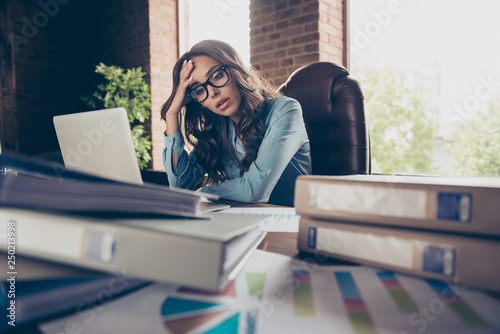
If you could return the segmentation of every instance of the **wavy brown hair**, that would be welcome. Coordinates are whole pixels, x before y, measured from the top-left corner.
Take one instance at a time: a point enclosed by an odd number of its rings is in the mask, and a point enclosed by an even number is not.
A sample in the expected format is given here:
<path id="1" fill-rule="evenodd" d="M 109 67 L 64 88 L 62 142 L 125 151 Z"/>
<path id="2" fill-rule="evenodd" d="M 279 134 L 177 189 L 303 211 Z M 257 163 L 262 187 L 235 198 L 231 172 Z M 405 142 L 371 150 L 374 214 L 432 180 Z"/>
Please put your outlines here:
<path id="1" fill-rule="evenodd" d="M 235 126 L 236 135 L 240 137 L 246 154 L 240 161 L 234 156 L 231 144 L 228 139 L 229 129 L 229 117 L 217 115 L 193 100 L 187 103 L 180 114 L 180 123 L 183 127 L 184 136 L 193 149 L 196 155 L 198 164 L 204 168 L 209 177 L 204 184 L 223 182 L 228 179 L 224 171 L 223 162 L 224 152 L 239 167 L 241 175 L 248 170 L 252 162 L 256 159 L 259 148 L 266 130 L 265 121 L 267 117 L 266 101 L 270 98 L 278 96 L 273 86 L 252 67 L 247 69 L 241 58 L 234 48 L 225 42 L 214 40 L 205 40 L 196 44 L 177 61 L 173 69 L 173 86 L 171 95 L 162 107 L 161 118 L 165 120 L 165 115 L 171 104 L 179 85 L 179 78 L 182 65 L 184 61 L 202 55 L 210 57 L 222 64 L 227 65 L 230 78 L 234 81 L 242 97 L 240 107 L 243 113 L 241 120 Z"/>

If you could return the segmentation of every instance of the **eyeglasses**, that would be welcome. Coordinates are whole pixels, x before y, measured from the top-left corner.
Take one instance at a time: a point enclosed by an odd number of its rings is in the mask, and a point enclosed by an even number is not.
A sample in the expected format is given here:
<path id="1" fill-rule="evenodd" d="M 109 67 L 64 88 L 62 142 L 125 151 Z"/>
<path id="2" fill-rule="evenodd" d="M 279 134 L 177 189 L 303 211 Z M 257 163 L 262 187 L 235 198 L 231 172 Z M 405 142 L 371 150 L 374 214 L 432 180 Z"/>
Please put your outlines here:
<path id="1" fill-rule="evenodd" d="M 207 85 L 217 88 L 221 88 L 227 84 L 229 80 L 229 76 L 226 70 L 227 65 L 223 65 L 213 73 L 210 76 L 205 83 L 199 85 L 193 88 L 189 89 L 187 95 L 199 103 L 205 101 L 208 97 L 208 92 Z"/>

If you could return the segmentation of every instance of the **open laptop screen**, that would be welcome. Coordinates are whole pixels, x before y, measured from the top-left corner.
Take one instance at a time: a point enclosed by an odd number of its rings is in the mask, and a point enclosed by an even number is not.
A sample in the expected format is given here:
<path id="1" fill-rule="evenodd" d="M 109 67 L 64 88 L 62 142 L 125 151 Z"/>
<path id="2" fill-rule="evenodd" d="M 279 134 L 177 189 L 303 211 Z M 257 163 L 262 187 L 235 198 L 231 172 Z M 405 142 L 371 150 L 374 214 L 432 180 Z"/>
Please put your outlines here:
<path id="1" fill-rule="evenodd" d="M 122 108 L 114 108 L 57 116 L 53 118 L 55 129 L 66 168 L 72 169 L 120 181 L 142 184 L 142 180 L 136 156 L 126 110 Z"/>

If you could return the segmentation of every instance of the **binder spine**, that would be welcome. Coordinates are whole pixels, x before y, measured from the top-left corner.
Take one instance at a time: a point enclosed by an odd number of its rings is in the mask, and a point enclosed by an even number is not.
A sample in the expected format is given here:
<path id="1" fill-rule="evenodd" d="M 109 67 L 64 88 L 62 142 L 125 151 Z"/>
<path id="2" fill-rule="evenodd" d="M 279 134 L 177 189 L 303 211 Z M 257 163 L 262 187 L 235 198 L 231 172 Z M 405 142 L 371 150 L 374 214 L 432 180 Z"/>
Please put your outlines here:
<path id="1" fill-rule="evenodd" d="M 454 278 L 455 272 L 456 248 L 448 244 L 432 242 L 417 238 L 409 238 L 395 237 L 389 234 L 385 235 L 376 233 L 352 231 L 343 230 L 335 227 L 327 228 L 307 226 L 307 251 L 319 251 L 334 256 L 350 257 L 354 259 L 402 269 L 428 272 Z"/>
<path id="2" fill-rule="evenodd" d="M 340 222 L 325 221 L 302 217 L 299 226 L 298 249 L 305 252 L 359 263 L 434 279 L 445 280 L 500 292 L 500 269 L 497 265 L 500 254 L 500 241 L 454 235 L 436 234 L 428 232 L 421 232 L 385 227 L 378 227 Z"/>
<path id="3" fill-rule="evenodd" d="M 370 181 L 370 175 L 362 178 L 315 176 L 301 176 L 296 180 L 295 203 L 296 212 L 301 216 L 327 220 L 347 221 L 382 226 L 394 226 L 406 228 L 445 231 L 450 231 L 456 233 L 480 235 L 491 237 L 500 236 L 500 224 L 498 224 L 498 207 L 500 203 L 500 186 L 493 185 L 489 187 L 485 184 L 475 185 L 471 184 L 465 185 L 449 184 L 445 182 L 411 183 L 405 181 L 383 182 L 375 176 L 375 181 Z M 412 180 L 419 179 L 415 176 Z"/>

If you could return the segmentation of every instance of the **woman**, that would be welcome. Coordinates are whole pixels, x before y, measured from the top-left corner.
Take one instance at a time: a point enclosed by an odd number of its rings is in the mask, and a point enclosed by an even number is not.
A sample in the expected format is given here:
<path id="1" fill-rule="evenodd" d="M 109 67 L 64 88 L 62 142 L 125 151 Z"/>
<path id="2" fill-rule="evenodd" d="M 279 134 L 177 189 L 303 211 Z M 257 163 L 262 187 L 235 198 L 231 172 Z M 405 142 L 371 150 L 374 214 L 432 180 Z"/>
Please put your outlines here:
<path id="1" fill-rule="evenodd" d="M 293 205 L 294 182 L 298 175 L 311 174 L 310 148 L 299 103 L 291 98 L 278 97 L 267 82 L 259 77 L 256 71 L 247 69 L 237 52 L 227 43 L 214 40 L 205 40 L 196 44 L 178 60 L 173 69 L 173 86 L 172 93 L 162 108 L 161 117 L 166 120 L 165 143 L 163 161 L 168 177 L 170 186 L 188 189 L 196 189 L 201 186 L 201 192 L 216 194 L 221 198 L 249 203 L 262 202 L 285 205 Z M 191 149 L 189 155 L 185 148 L 184 137 Z"/>

